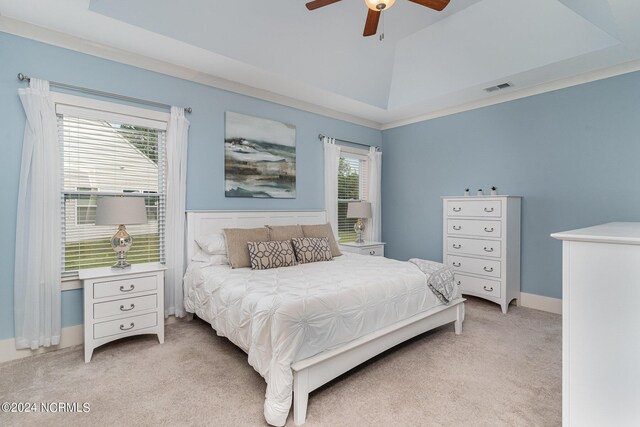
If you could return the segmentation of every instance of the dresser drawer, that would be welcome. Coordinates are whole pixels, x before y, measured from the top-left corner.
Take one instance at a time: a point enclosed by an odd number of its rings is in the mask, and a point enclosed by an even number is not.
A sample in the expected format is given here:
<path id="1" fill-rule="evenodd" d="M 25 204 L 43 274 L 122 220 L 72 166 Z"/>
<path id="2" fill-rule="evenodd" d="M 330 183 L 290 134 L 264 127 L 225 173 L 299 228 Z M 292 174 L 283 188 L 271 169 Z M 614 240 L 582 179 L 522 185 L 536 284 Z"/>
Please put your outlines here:
<path id="1" fill-rule="evenodd" d="M 500 278 L 501 274 L 500 268 L 501 264 L 500 261 L 458 256 L 450 255 L 447 258 L 447 265 L 455 271 L 465 272 L 470 273 Z"/>
<path id="2" fill-rule="evenodd" d="M 501 296 L 501 283 L 498 281 L 474 277 L 456 273 L 455 276 L 455 281 L 457 285 L 459 285 L 461 293 L 470 293 L 488 296 L 498 298 Z"/>
<path id="3" fill-rule="evenodd" d="M 96 282 L 93 285 L 93 294 L 94 298 L 101 298 L 115 296 L 135 294 L 140 292 L 151 291 L 157 289 L 157 276 L 153 275 L 119 280 Z"/>
<path id="4" fill-rule="evenodd" d="M 488 217 L 499 218 L 502 214 L 502 206 L 501 201 L 497 200 L 447 200 L 447 216 L 482 217 Z"/>
<path id="5" fill-rule="evenodd" d="M 501 242 L 494 240 L 471 239 L 456 237 L 447 237 L 447 252 L 451 254 L 466 254 L 500 258 L 501 256 Z"/>
<path id="6" fill-rule="evenodd" d="M 94 303 L 94 319 L 98 319 L 121 314 L 134 313 L 144 310 L 157 308 L 157 295 L 155 294 L 136 297 L 98 303 Z"/>
<path id="7" fill-rule="evenodd" d="M 98 323 L 94 324 L 94 339 L 97 339 L 119 334 L 122 334 L 147 328 L 154 327 L 157 325 L 157 312 L 140 315 L 121 319 Z"/>
<path id="8" fill-rule="evenodd" d="M 497 220 L 474 220 L 452 219 L 447 219 L 447 233 L 453 235 L 463 235 L 485 237 L 494 237 L 496 238 L 501 237 L 501 221 Z"/>

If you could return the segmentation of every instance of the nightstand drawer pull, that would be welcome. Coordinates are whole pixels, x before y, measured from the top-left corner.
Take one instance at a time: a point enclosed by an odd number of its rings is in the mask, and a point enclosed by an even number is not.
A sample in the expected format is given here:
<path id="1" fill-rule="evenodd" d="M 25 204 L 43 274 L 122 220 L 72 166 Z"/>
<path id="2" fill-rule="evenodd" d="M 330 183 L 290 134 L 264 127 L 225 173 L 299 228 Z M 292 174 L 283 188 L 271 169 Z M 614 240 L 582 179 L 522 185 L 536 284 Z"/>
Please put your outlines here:
<path id="1" fill-rule="evenodd" d="M 494 212 L 494 208 L 493 207 L 488 209 L 488 208 L 485 207 L 484 209 L 484 213 L 485 212 L 489 213 Z"/>
<path id="2" fill-rule="evenodd" d="M 120 286 L 120 288 L 119 288 L 121 292 L 129 292 L 134 290 L 135 288 L 136 287 L 132 284 L 130 284 L 130 288 L 129 289 L 125 289 L 124 286 Z"/>
<path id="3" fill-rule="evenodd" d="M 462 283 L 459 279 L 456 283 L 459 287 Z"/>
<path id="4" fill-rule="evenodd" d="M 371 250 L 370 252 L 369 250 L 369 255 L 375 255 L 376 254 L 375 250 Z"/>
<path id="5" fill-rule="evenodd" d="M 462 226 L 455 226 L 454 224 L 453 229 L 454 230 L 458 231 L 462 229 Z"/>
<path id="6" fill-rule="evenodd" d="M 456 249 L 461 249 L 462 247 L 462 245 L 458 244 L 453 244 L 453 248 Z"/>
<path id="7" fill-rule="evenodd" d="M 458 208 L 454 207 L 451 209 L 455 212 L 459 212 L 463 209 L 462 208 Z"/>
<path id="8" fill-rule="evenodd" d="M 454 262 L 451 264 L 455 267 L 461 267 L 461 263 L 459 262 Z"/>
<path id="9" fill-rule="evenodd" d="M 493 292 L 494 288 L 492 287 L 487 287 L 486 285 L 484 286 L 483 287 L 484 290 L 489 292 Z"/>
<path id="10" fill-rule="evenodd" d="M 131 322 L 129 327 L 125 327 L 122 323 L 120 326 L 120 330 L 125 331 L 129 330 L 135 327 L 135 324 L 132 322 Z"/>
<path id="11" fill-rule="evenodd" d="M 493 247 L 490 248 L 484 247 L 484 251 L 487 252 L 491 253 L 492 251 L 493 253 L 494 249 Z"/>
<path id="12" fill-rule="evenodd" d="M 135 305 L 134 304 L 130 304 L 130 308 L 125 309 L 124 305 L 120 305 L 120 310 L 123 311 L 130 311 L 134 309 L 135 307 Z"/>
<path id="13" fill-rule="evenodd" d="M 493 227 L 487 228 L 489 227 L 484 227 L 484 231 L 490 233 L 494 231 L 494 228 Z"/>
<path id="14" fill-rule="evenodd" d="M 491 267 L 492 268 L 483 267 L 484 271 L 488 272 L 492 272 L 495 270 Z"/>

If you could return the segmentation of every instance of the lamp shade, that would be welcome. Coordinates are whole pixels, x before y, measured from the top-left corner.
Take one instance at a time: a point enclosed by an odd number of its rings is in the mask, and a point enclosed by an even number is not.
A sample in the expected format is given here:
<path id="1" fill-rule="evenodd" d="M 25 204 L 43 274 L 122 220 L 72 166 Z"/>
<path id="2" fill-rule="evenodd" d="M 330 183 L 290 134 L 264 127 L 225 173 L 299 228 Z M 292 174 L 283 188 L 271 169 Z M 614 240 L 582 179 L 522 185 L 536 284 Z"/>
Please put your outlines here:
<path id="1" fill-rule="evenodd" d="M 371 218 L 371 203 L 367 202 L 352 202 L 348 204 L 347 218 Z"/>
<path id="2" fill-rule="evenodd" d="M 103 197 L 97 199 L 96 218 L 95 225 L 122 225 L 143 224 L 147 224 L 147 216 L 145 204 L 145 199 L 141 197 Z"/>

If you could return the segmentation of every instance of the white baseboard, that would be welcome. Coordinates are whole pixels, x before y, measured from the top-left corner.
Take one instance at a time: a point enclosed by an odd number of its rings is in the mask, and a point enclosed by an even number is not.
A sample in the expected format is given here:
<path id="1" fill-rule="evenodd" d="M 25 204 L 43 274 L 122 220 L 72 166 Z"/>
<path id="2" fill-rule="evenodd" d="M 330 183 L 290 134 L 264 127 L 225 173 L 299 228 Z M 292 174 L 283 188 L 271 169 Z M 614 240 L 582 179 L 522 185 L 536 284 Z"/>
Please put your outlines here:
<path id="1" fill-rule="evenodd" d="M 521 292 L 521 297 L 519 303 L 520 306 L 526 307 L 557 314 L 562 314 L 562 299 L 549 297 L 533 294 Z"/>
<path id="2" fill-rule="evenodd" d="M 83 324 L 62 328 L 61 333 L 60 344 L 56 346 L 46 347 L 41 347 L 37 350 L 25 349 L 17 350 L 15 347 L 15 338 L 0 340 L 0 363 L 58 350 L 78 345 L 82 345 L 84 341 Z M 174 316 L 170 316 L 165 319 L 165 325 L 171 324 L 180 320 Z"/>

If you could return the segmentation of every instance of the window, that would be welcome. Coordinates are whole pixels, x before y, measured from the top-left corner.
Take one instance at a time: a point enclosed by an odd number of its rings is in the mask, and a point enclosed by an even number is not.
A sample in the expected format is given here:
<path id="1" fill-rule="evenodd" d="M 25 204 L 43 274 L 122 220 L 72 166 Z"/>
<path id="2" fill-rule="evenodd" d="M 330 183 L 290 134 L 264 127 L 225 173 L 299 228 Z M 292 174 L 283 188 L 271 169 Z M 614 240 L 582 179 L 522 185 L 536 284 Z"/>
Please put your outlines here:
<path id="1" fill-rule="evenodd" d="M 348 202 L 365 201 L 367 196 L 368 157 L 364 152 L 351 151 L 343 148 L 339 162 L 338 177 L 338 233 L 340 242 L 348 242 L 355 241 L 357 236 L 354 230 L 355 218 L 347 218 Z"/>
<path id="2" fill-rule="evenodd" d="M 62 271 L 66 275 L 73 275 L 80 269 L 113 265 L 116 255 L 109 243 L 118 226 L 95 226 L 96 206 L 98 197 L 119 195 L 144 198 L 147 210 L 147 224 L 126 226 L 133 239 L 133 245 L 127 256 L 127 260 L 132 263 L 153 262 L 164 262 L 164 205 L 165 201 L 164 158 L 164 149 L 166 122 L 143 118 L 139 114 L 129 115 L 112 112 L 121 109 L 117 104 L 95 102 L 114 108 L 110 111 L 83 108 L 61 104 L 56 104 L 63 179 L 62 199 L 63 219 Z M 147 111 L 130 107 L 121 107 L 125 110 Z"/>

